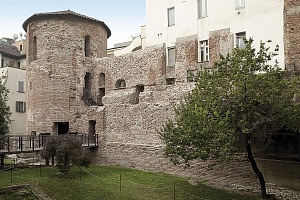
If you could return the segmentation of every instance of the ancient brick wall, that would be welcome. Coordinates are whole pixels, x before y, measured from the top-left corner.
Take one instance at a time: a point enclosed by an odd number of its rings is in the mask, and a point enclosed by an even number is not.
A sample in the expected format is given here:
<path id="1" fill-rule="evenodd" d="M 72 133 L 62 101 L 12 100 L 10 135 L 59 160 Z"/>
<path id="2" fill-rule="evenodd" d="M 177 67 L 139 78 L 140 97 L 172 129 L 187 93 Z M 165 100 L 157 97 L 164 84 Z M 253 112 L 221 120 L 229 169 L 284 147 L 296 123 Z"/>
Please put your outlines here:
<path id="1" fill-rule="evenodd" d="M 284 33 L 285 61 L 285 65 L 287 70 L 300 70 L 300 55 L 299 51 L 300 47 L 300 22 L 299 24 L 300 18 L 300 1 L 298 0 L 285 0 L 284 3 Z"/>
<path id="2" fill-rule="evenodd" d="M 225 55 L 233 50 L 234 46 L 234 34 L 230 32 L 230 30 L 228 27 L 227 29 L 223 29 L 210 32 L 209 35 L 209 53 L 210 61 L 207 65 L 208 68 L 212 68 L 215 62 L 219 60 L 220 58 L 220 54 Z"/>
<path id="3" fill-rule="evenodd" d="M 116 89 L 115 85 L 118 80 L 123 79 L 126 83 L 126 88 L 135 88 L 136 85 L 141 84 L 146 86 L 153 85 L 160 85 L 164 83 L 165 73 L 165 49 L 163 45 L 144 49 L 142 51 L 138 51 L 120 56 L 116 57 L 109 57 L 101 59 L 97 59 L 95 62 L 95 67 L 93 70 L 93 83 L 92 87 L 95 88 L 99 87 L 99 75 L 103 72 L 105 75 L 105 87 L 108 93 L 108 94 L 112 92 Z"/>
<path id="4" fill-rule="evenodd" d="M 96 121 L 95 131 L 99 136 L 99 144 L 93 161 L 98 165 L 115 164 L 147 170 L 165 172 L 207 181 L 221 187 L 232 188 L 241 186 L 258 187 L 258 183 L 247 160 L 242 157 L 227 165 L 223 166 L 215 165 L 212 171 L 211 165 L 215 162 L 192 161 L 190 169 L 183 166 L 185 165 L 175 166 L 163 155 L 164 144 L 156 130 L 168 119 L 174 117 L 173 106 L 178 104 L 179 100 L 194 87 L 194 83 L 186 83 L 187 70 L 196 68 L 198 43 L 196 36 L 176 39 L 176 85 L 166 85 L 165 81 L 166 75 L 166 49 L 164 45 L 151 47 L 128 54 L 116 57 L 106 57 L 106 30 L 98 24 L 88 20 L 74 20 L 67 18 L 54 18 L 50 20 L 36 20 L 28 26 L 29 54 L 29 65 L 27 71 L 27 87 L 28 94 L 27 105 L 27 133 L 35 129 L 38 133 L 44 131 L 53 132 L 53 122 L 69 122 L 71 132 L 87 133 L 89 129 L 89 120 Z M 215 31 L 210 34 L 210 64 L 219 58 L 219 53 L 226 54 L 233 46 L 233 36 L 227 28 L 223 30 Z M 99 89 L 105 89 L 105 95 L 102 99 L 103 106 L 89 106 L 82 98 L 85 85 L 85 76 L 88 72 L 91 76 L 91 93 L 94 101 L 98 101 Z M 91 57 L 84 57 L 84 38 L 88 34 L 91 38 Z M 37 60 L 32 60 L 32 43 L 30 43 L 35 35 L 37 39 Z M 116 89 L 117 80 L 124 80 L 126 85 Z M 105 85 L 100 84 L 100 74 L 105 74 Z M 137 88 L 141 84 L 144 88 L 137 93 Z"/>
<path id="5" fill-rule="evenodd" d="M 108 101 L 111 103 L 105 105 L 105 127 L 103 131 L 100 135 L 100 141 L 101 145 L 98 150 L 94 160 L 95 164 L 102 165 L 120 165 L 144 170 L 164 172 L 178 175 L 198 180 L 203 180 L 212 185 L 224 188 L 230 188 L 247 186 L 252 189 L 257 189 L 259 185 L 251 168 L 251 166 L 247 159 L 242 157 L 224 166 L 218 165 L 213 161 L 204 162 L 199 160 L 192 161 L 190 167 L 186 168 L 184 164 L 178 165 L 174 165 L 169 159 L 164 156 L 164 149 L 165 145 L 157 131 L 166 120 L 174 118 L 173 106 L 179 103 L 179 100 L 194 87 L 194 83 L 176 83 L 175 85 L 165 86 L 161 85 L 157 86 L 146 86 L 144 92 L 140 92 L 140 99 L 139 104 L 132 105 L 125 101 Z M 122 91 L 113 91 L 105 98 L 110 99 L 119 99 L 132 92 L 130 88 Z"/>
<path id="6" fill-rule="evenodd" d="M 196 67 L 198 62 L 198 48 L 197 35 L 193 35 L 187 37 L 181 38 L 177 38 L 176 41 L 176 57 L 175 72 L 176 82 L 187 82 L 187 71 Z"/>
<path id="7" fill-rule="evenodd" d="M 27 75 L 27 132 L 29 133 L 33 130 L 40 132 L 53 130 L 53 122 L 63 122 L 74 121 L 79 112 L 78 107 L 81 98 L 78 94 L 78 84 L 81 84 L 83 77 L 77 74 L 86 67 L 78 64 L 83 62 L 90 63 L 93 58 L 106 56 L 107 33 L 106 29 L 95 22 L 86 19 L 74 18 L 66 16 L 60 17 L 53 17 L 47 20 L 36 20 L 30 23 L 27 28 L 29 49 Z M 90 36 L 90 57 L 85 59 L 84 50 L 84 43 L 86 35 Z M 34 47 L 32 42 L 34 37 L 36 37 L 36 46 L 37 52 L 36 61 L 32 56 Z M 70 130 L 75 129 L 77 125 L 71 125 Z"/>

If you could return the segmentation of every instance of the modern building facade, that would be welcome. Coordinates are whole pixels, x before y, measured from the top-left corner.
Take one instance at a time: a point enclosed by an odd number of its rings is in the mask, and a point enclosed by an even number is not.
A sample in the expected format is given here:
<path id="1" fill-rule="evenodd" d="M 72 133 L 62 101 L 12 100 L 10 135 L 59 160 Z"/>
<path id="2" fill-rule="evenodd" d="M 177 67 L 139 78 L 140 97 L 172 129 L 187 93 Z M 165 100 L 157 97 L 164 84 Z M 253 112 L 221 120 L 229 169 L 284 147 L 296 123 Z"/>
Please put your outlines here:
<path id="1" fill-rule="evenodd" d="M 10 133 L 15 135 L 20 134 L 25 134 L 26 132 L 25 126 L 26 112 L 26 95 L 25 91 L 26 85 L 25 86 L 26 80 L 26 55 L 21 53 L 17 47 L 4 42 L 0 44 L 0 54 L 1 66 L 0 71 L 2 84 L 9 90 L 8 96 L 8 100 L 7 104 L 10 108 L 11 113 L 12 112 L 10 128 Z M 23 43 L 21 40 L 17 43 Z"/>
<path id="2" fill-rule="evenodd" d="M 146 17 L 147 30 L 147 46 L 151 46 L 159 44 L 166 44 L 166 51 L 168 51 L 168 59 L 167 66 L 173 67 L 177 59 L 177 51 L 179 50 L 176 43 L 184 38 L 194 36 L 197 43 L 198 63 L 211 68 L 213 64 L 219 57 L 219 53 L 225 54 L 235 47 L 243 47 L 243 38 L 253 38 L 257 48 L 261 42 L 265 42 L 272 39 L 271 50 L 275 48 L 279 44 L 279 54 L 277 58 L 279 65 L 282 69 L 297 67 L 300 62 L 296 59 L 297 52 L 289 50 L 299 44 L 299 37 L 295 30 L 298 26 L 296 21 L 299 11 L 299 1 L 291 0 L 281 0 L 267 1 L 263 2 L 258 0 L 226 0 L 222 1 L 214 0 L 189 0 L 185 1 L 179 0 L 167 0 L 163 1 L 155 0 L 146 0 L 147 18 Z M 290 58 L 294 58 L 292 62 Z"/>

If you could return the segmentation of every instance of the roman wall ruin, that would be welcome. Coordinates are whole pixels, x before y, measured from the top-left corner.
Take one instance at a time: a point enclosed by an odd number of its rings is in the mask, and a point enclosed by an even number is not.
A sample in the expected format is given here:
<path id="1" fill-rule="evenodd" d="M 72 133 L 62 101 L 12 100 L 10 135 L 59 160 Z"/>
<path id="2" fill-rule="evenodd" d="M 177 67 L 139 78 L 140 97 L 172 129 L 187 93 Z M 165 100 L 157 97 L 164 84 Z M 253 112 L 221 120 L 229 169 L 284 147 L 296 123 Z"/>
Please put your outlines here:
<path id="1" fill-rule="evenodd" d="M 68 122 L 69 126 L 69 132 L 84 133 L 89 133 L 89 122 L 94 122 L 95 130 L 99 138 L 99 146 L 95 152 L 94 163 L 100 165 L 120 165 L 140 169 L 165 172 L 202 180 L 221 187 L 242 189 L 249 188 L 258 190 L 259 185 L 246 158 L 242 156 L 237 157 L 233 162 L 223 166 L 217 165 L 212 161 L 204 162 L 198 160 L 191 162 L 191 167 L 187 168 L 183 165 L 175 166 L 163 154 L 164 145 L 157 130 L 168 119 L 174 117 L 173 106 L 177 104 L 183 96 L 193 89 L 194 84 L 187 81 L 188 71 L 198 69 L 198 43 L 196 35 L 176 39 L 176 60 L 175 69 L 169 72 L 166 66 L 166 45 L 160 45 L 147 48 L 117 57 L 106 57 L 107 39 L 109 30 L 99 22 L 78 16 L 72 12 L 71 15 L 48 15 L 30 20 L 27 25 L 28 42 L 27 95 L 27 131 L 29 135 L 31 131 L 57 133 L 57 123 Z M 225 54 L 233 49 L 234 37 L 229 28 L 210 32 L 210 62 L 205 64 L 208 67 L 212 67 L 214 62 L 219 59 L 219 53 Z M 166 81 L 167 73 L 171 73 L 175 80 L 175 84 L 168 85 Z M 88 93 L 88 99 L 84 98 L 86 89 Z"/>

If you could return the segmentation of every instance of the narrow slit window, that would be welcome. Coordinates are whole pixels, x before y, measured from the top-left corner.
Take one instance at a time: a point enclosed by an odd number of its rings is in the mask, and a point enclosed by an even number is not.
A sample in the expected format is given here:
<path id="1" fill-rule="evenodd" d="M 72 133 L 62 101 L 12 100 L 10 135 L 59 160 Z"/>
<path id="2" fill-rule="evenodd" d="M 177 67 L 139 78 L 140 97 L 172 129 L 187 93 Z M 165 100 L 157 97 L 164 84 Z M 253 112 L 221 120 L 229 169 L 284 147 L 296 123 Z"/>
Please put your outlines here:
<path id="1" fill-rule="evenodd" d="M 32 59 L 33 61 L 37 60 L 37 40 L 36 36 L 33 37 L 32 48 Z"/>
<path id="2" fill-rule="evenodd" d="M 91 45 L 90 36 L 85 36 L 84 47 L 85 58 L 86 57 L 90 57 L 91 51 Z"/>

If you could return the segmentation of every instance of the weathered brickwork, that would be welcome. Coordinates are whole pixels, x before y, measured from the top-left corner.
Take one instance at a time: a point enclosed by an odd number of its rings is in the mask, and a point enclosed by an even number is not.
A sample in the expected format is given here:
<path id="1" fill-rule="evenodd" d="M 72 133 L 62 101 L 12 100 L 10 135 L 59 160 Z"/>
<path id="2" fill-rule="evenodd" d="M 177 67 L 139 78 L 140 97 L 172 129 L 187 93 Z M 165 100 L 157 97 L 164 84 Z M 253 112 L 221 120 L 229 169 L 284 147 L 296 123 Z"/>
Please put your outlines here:
<path id="1" fill-rule="evenodd" d="M 39 132 L 53 130 L 53 122 L 64 122 L 73 121 L 78 114 L 78 83 L 81 79 L 79 71 L 84 70 L 85 64 L 91 62 L 92 58 L 84 57 L 84 46 L 85 36 L 90 36 L 91 40 L 91 44 L 90 51 L 91 57 L 101 57 L 106 56 L 107 32 L 105 28 L 93 21 L 84 19 L 80 20 L 75 17 L 65 16 L 53 17 L 47 20 L 35 20 L 27 26 L 29 50 L 27 74 L 27 92 L 28 90 L 27 107 L 27 131 L 35 130 Z M 32 59 L 33 49 L 34 49 L 32 40 L 36 36 L 36 47 L 37 51 L 36 60 Z M 70 131 L 78 128 L 71 126 Z M 80 65 L 82 61 L 84 64 Z"/>
<path id="2" fill-rule="evenodd" d="M 99 137 L 99 146 L 96 152 L 94 162 L 99 165 L 109 165 L 114 164 L 154 171 L 166 172 L 192 178 L 198 180 L 204 180 L 213 185 L 228 188 L 243 188 L 247 186 L 252 190 L 258 188 L 259 185 L 246 158 L 242 157 L 227 165 L 223 166 L 215 165 L 214 170 L 210 170 L 213 161 L 204 162 L 200 161 L 193 161 L 190 168 L 184 168 L 184 165 L 175 166 L 163 154 L 164 144 L 156 130 L 168 119 L 174 117 L 173 106 L 177 104 L 182 97 L 193 89 L 194 83 L 187 83 L 187 70 L 196 69 L 198 58 L 198 44 L 196 35 L 177 39 L 176 46 L 175 85 L 166 85 L 166 47 L 163 45 L 151 47 L 117 57 L 106 57 L 106 45 L 108 33 L 106 27 L 92 20 L 79 17 L 73 18 L 69 16 L 55 16 L 29 21 L 27 27 L 29 50 L 27 74 L 27 87 L 28 94 L 27 105 L 27 130 L 28 134 L 32 131 L 58 133 L 54 122 L 69 122 L 69 132 L 87 133 L 89 129 L 89 121 L 96 121 L 95 130 Z M 219 53 L 225 54 L 233 48 L 233 35 L 228 28 L 210 33 L 210 64 L 219 59 Z M 85 87 L 89 87 L 90 97 L 95 104 L 90 105 L 83 99 Z M 90 57 L 85 57 L 85 38 L 88 34 L 90 38 Z M 32 40 L 36 37 L 37 52 L 36 61 L 32 55 L 34 51 Z"/>
<path id="3" fill-rule="evenodd" d="M 229 27 L 228 29 L 224 29 L 213 31 L 209 33 L 209 53 L 210 61 L 208 65 L 207 66 L 208 68 L 212 68 L 215 62 L 219 60 L 220 58 L 220 54 L 224 55 L 225 56 L 234 49 L 234 34 L 230 32 L 230 31 Z"/>
<path id="4" fill-rule="evenodd" d="M 181 38 L 177 38 L 176 43 L 176 65 L 175 63 L 176 82 L 187 82 L 187 70 L 195 69 L 197 67 L 198 59 L 198 49 L 197 34 L 192 36 Z"/>
<path id="5" fill-rule="evenodd" d="M 284 3 L 284 38 L 285 44 L 284 42 L 285 52 L 285 65 L 287 70 L 294 70 L 299 71 L 300 69 L 300 37 L 300 22 L 299 24 L 300 18 L 300 1 L 298 0 L 285 0 Z"/>

